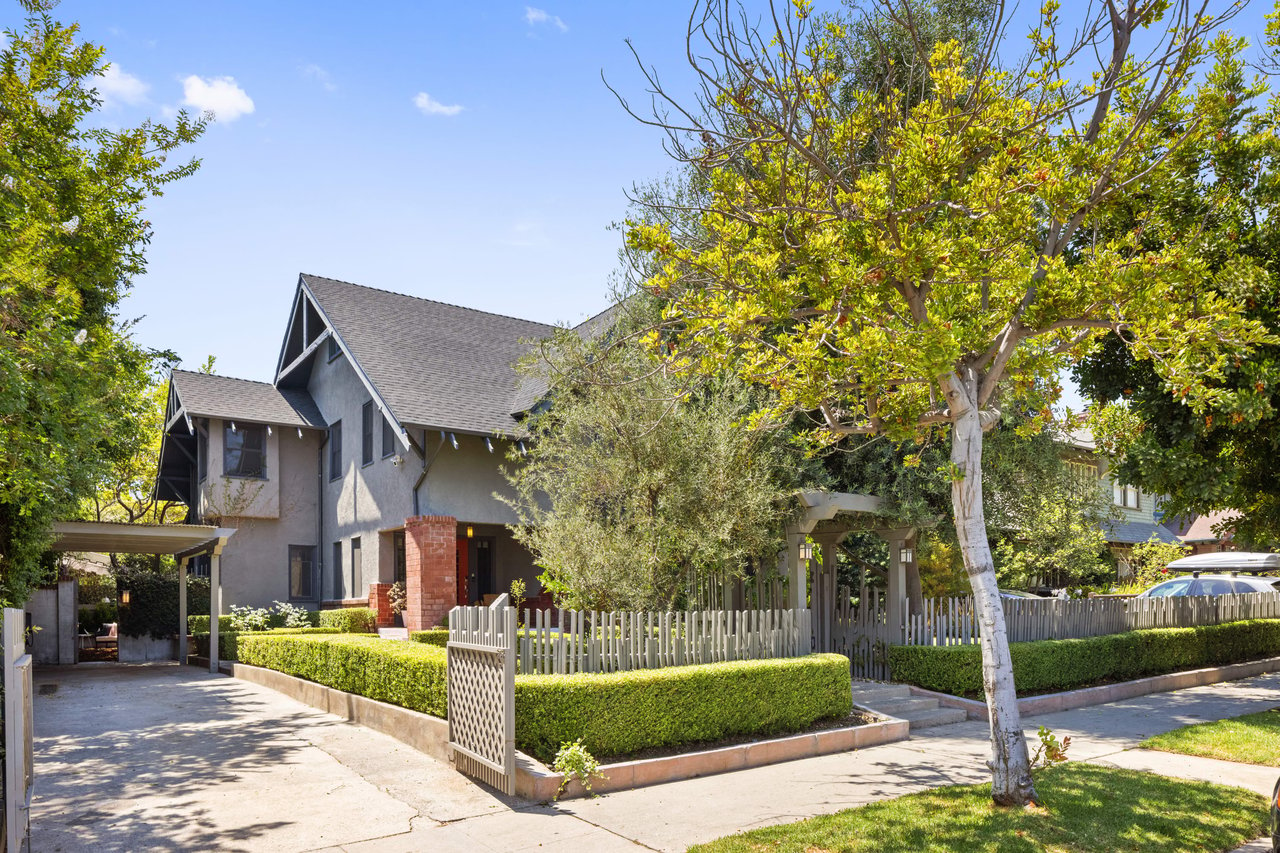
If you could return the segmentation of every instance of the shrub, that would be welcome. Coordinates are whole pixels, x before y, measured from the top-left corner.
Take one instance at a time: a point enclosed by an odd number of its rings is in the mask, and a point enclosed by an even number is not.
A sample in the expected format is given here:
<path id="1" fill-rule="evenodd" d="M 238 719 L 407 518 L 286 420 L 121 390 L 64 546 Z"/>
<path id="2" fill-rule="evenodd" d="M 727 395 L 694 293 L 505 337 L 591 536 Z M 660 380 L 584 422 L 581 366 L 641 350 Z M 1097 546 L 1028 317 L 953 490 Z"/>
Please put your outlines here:
<path id="1" fill-rule="evenodd" d="M 1251 620 L 1218 625 L 1187 628 L 1150 629 L 1084 639 L 1054 640 L 1010 644 L 1015 683 L 1020 695 L 1062 691 L 1107 682 L 1128 680 L 1146 676 L 1257 659 L 1280 654 L 1280 620 Z M 889 651 L 890 666 L 895 680 L 954 695 L 975 697 L 982 695 L 981 653 L 978 645 L 946 646 L 892 646 Z"/>
<path id="2" fill-rule="evenodd" d="M 345 633 L 376 633 L 376 615 L 373 610 L 367 607 L 354 607 L 320 611 L 319 626 L 336 628 Z"/>
<path id="3" fill-rule="evenodd" d="M 247 606 L 232 605 L 230 614 L 231 630 L 237 632 L 264 631 L 270 627 L 271 613 L 264 608 L 254 608 Z M 221 630 L 221 620 L 219 626 Z"/>
<path id="4" fill-rule="evenodd" d="M 83 606 L 79 608 L 78 614 L 80 630 L 95 634 L 100 633 L 103 626 L 112 622 L 116 622 L 118 618 L 116 604 L 112 602 L 99 602 L 92 606 Z"/>
<path id="5" fill-rule="evenodd" d="M 234 661 L 238 659 L 238 639 L 242 633 L 234 631 L 220 631 L 219 636 L 220 659 Z M 269 636 L 311 634 L 335 635 L 339 633 L 336 629 L 308 627 L 309 628 L 277 628 L 262 632 L 246 632 Z M 210 639 L 211 635 L 207 632 L 193 634 L 193 641 L 195 652 L 198 656 L 208 657 L 210 646 Z"/>
<path id="6" fill-rule="evenodd" d="M 119 634 L 127 636 L 140 637 L 148 635 L 157 639 L 169 637 L 177 632 L 179 614 L 177 577 L 175 572 L 157 572 L 147 569 L 121 568 L 116 573 L 117 591 L 130 590 L 130 601 L 129 605 L 119 604 Z M 188 613 L 209 613 L 208 579 L 188 577 Z"/>
<path id="7" fill-rule="evenodd" d="M 450 631 L 446 628 L 434 628 L 427 630 L 410 632 L 410 640 L 443 648 L 447 646 Z"/>
<path id="8" fill-rule="evenodd" d="M 429 645 L 349 635 L 318 636 L 282 635 L 273 632 L 238 635 L 237 652 L 242 663 L 268 668 L 334 688 L 443 718 L 446 714 L 446 651 Z"/>
<path id="9" fill-rule="evenodd" d="M 848 659 L 841 655 L 825 654 L 796 658 L 730 662 L 604 674 L 522 675 L 516 677 L 516 740 L 522 750 L 551 763 L 562 744 L 580 739 L 584 748 L 596 756 L 621 756 L 649 748 L 715 740 L 744 733 L 765 735 L 801 730 L 818 720 L 845 715 L 851 711 L 851 683 Z"/>
<path id="10" fill-rule="evenodd" d="M 188 617 L 188 630 L 190 634 L 209 633 L 210 629 L 210 617 L 206 615 L 194 615 Z M 286 614 L 279 612 L 270 612 L 266 628 L 273 629 L 292 626 L 286 625 Z M 306 618 L 306 625 L 293 627 L 320 627 L 319 611 L 309 611 L 296 608 Z M 221 615 L 219 619 L 219 632 L 236 631 L 233 615 Z"/>

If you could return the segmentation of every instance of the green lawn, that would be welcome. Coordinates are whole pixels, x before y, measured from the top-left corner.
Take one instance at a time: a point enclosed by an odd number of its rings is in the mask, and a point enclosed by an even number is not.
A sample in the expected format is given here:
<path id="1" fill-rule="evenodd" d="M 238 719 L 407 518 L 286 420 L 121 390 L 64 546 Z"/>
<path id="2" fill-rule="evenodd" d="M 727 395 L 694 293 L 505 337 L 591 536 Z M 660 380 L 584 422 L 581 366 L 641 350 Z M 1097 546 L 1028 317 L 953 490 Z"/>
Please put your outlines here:
<path id="1" fill-rule="evenodd" d="M 988 785 L 954 786 L 930 790 L 833 814 L 731 836 L 690 849 L 702 853 L 724 853 L 728 851 L 794 851 L 800 853 L 847 851 L 963 853 L 967 851 L 1140 851 L 1154 853 L 1178 851 L 1226 851 L 1264 834 L 1267 799 L 1246 790 L 1076 762 L 1070 762 L 1037 774 L 1037 789 L 1045 808 L 1001 809 L 991 803 Z"/>
<path id="2" fill-rule="evenodd" d="M 1280 767 L 1280 708 L 1223 720 L 1191 725 L 1152 737 L 1139 745 L 1144 748 L 1266 766 Z"/>

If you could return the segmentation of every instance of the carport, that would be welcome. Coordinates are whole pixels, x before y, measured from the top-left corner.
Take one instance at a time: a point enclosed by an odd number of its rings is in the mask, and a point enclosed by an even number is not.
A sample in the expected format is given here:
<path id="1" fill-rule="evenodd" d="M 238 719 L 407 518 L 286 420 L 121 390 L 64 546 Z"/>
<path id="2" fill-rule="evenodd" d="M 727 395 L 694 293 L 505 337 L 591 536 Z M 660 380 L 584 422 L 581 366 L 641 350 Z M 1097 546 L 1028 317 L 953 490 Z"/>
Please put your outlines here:
<path id="1" fill-rule="evenodd" d="M 176 524 L 137 524 L 114 522 L 70 521 L 55 523 L 54 528 L 55 539 L 53 550 L 63 552 L 118 553 L 174 556 L 178 564 L 179 613 L 178 636 L 179 664 L 187 663 L 187 602 L 186 585 L 189 560 L 197 556 L 210 555 L 210 612 L 217 615 L 221 609 L 220 555 L 227 541 L 235 532 L 235 528 L 223 528 L 206 525 Z M 210 671 L 216 673 L 218 669 L 218 618 L 210 618 Z"/>

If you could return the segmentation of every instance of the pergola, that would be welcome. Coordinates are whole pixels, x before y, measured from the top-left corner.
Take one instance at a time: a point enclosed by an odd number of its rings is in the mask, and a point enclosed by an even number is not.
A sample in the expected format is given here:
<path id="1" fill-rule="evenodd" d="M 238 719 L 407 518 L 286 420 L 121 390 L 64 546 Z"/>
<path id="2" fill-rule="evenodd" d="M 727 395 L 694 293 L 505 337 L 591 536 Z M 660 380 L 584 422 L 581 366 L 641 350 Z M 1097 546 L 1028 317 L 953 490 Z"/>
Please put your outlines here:
<path id="1" fill-rule="evenodd" d="M 810 582 L 810 599 L 815 615 L 814 624 L 820 651 L 830 645 L 830 615 L 833 611 L 836 596 L 834 547 L 851 531 L 861 529 L 875 533 L 887 542 L 889 551 L 887 613 L 889 625 L 904 624 L 908 599 L 907 565 L 914 561 L 913 545 L 916 530 L 896 522 L 886 515 L 886 500 L 874 495 L 818 491 L 803 491 L 798 495 L 804 509 L 799 518 L 787 527 L 786 573 L 789 578 L 789 608 L 803 608 L 808 560 L 802 560 L 801 551 L 806 536 L 821 545 L 821 563 Z"/>
<path id="2" fill-rule="evenodd" d="M 217 613 L 221 611 L 220 555 L 228 539 L 236 532 L 234 528 L 222 528 L 205 525 L 175 524 L 135 524 L 116 522 L 71 521 L 54 523 L 54 550 L 65 552 L 120 553 L 174 556 L 179 566 L 179 663 L 187 663 L 187 566 L 192 558 L 203 555 L 210 556 L 210 629 L 210 671 L 217 673 L 219 644 Z"/>

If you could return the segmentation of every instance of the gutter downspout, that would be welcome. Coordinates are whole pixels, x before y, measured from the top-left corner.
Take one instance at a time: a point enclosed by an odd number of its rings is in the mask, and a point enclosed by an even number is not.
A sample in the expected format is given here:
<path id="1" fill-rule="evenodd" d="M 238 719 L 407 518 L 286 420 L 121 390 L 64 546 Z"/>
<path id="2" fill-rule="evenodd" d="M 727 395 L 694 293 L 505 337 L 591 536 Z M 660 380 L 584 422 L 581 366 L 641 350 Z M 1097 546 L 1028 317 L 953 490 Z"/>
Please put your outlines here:
<path id="1" fill-rule="evenodd" d="M 415 441 L 411 441 L 415 451 L 422 460 L 422 470 L 412 488 L 412 503 L 414 516 L 421 515 L 419 491 L 429 472 L 431 465 L 442 449 L 446 440 L 442 432 L 439 444 L 433 453 L 428 458 L 425 452 L 427 441 L 427 431 L 424 427 L 421 446 Z"/>

